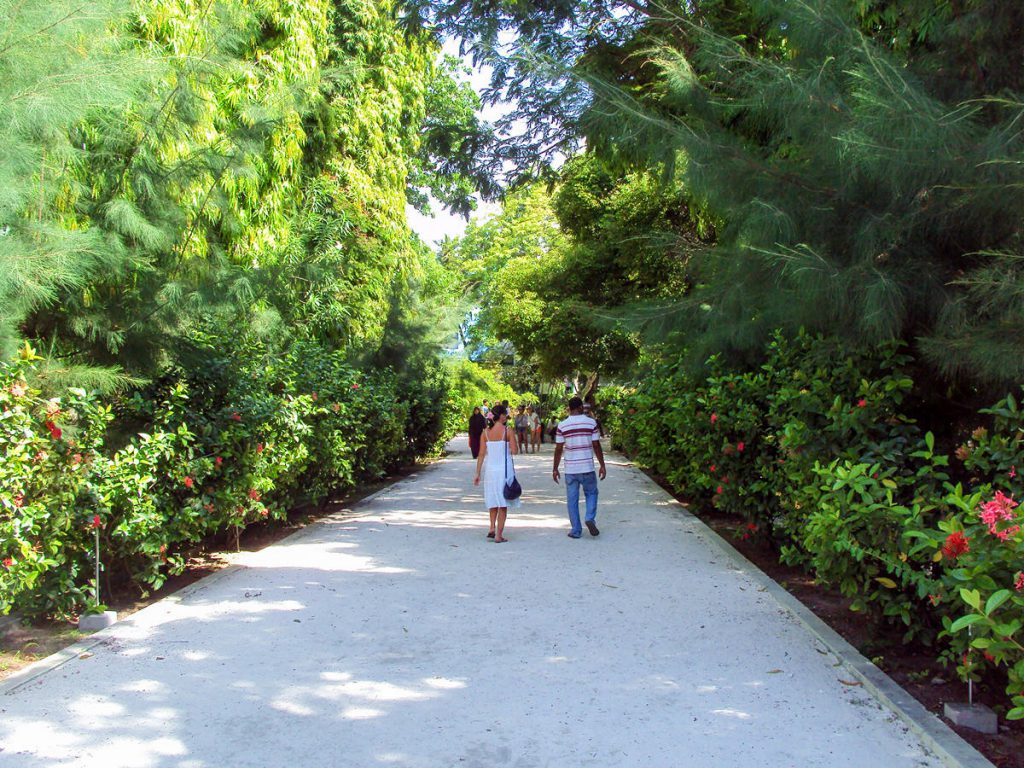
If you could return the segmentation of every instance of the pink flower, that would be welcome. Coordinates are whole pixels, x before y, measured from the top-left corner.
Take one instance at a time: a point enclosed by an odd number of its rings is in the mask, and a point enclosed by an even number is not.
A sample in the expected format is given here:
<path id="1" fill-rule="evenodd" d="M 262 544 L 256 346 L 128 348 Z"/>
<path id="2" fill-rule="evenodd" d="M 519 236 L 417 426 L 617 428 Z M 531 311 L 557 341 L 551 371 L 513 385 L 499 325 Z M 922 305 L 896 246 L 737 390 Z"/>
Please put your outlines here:
<path id="1" fill-rule="evenodd" d="M 1024 572 L 1018 572 L 1015 579 L 1014 586 L 1017 591 L 1024 591 Z"/>
<path id="2" fill-rule="evenodd" d="M 1006 541 L 1011 536 L 1019 532 L 1021 527 L 1018 525 L 1014 525 L 1005 529 L 993 531 L 994 535 L 1002 541 Z"/>
<path id="3" fill-rule="evenodd" d="M 223 459 L 220 455 L 215 458 L 215 465 L 216 467 L 220 467 L 223 463 Z"/>
<path id="4" fill-rule="evenodd" d="M 22 382 L 16 382 L 9 387 L 10 393 L 15 397 L 24 397 L 27 393 L 27 388 Z"/>
<path id="5" fill-rule="evenodd" d="M 718 418 L 716 413 L 712 413 L 710 417 L 710 423 L 714 424 L 717 422 Z"/>
<path id="6" fill-rule="evenodd" d="M 715 473 L 717 471 L 717 467 L 715 464 L 711 464 L 710 467 L 710 471 L 711 473 Z"/>
<path id="7" fill-rule="evenodd" d="M 94 515 L 93 519 L 90 526 L 92 529 L 96 529 L 102 527 L 102 521 L 100 515 Z"/>
<path id="8" fill-rule="evenodd" d="M 3 566 L 8 570 L 9 570 L 13 567 L 14 563 L 13 559 L 10 557 L 6 557 L 2 562 Z"/>
<path id="9" fill-rule="evenodd" d="M 1017 475 L 1015 465 L 1011 465 L 1010 471 L 1009 471 L 1008 475 L 1010 479 L 1015 479 Z"/>
<path id="10" fill-rule="evenodd" d="M 360 386 L 358 383 L 354 383 L 350 386 L 352 390 L 356 390 L 360 388 Z"/>
<path id="11" fill-rule="evenodd" d="M 743 452 L 745 448 L 745 444 L 743 441 L 739 441 L 736 446 L 736 450 L 739 452 Z"/>
<path id="12" fill-rule="evenodd" d="M 264 447 L 263 443 L 257 443 L 256 450 L 257 453 L 260 454 L 264 451 Z"/>
<path id="13" fill-rule="evenodd" d="M 954 560 L 963 554 L 969 551 L 969 538 L 964 535 L 962 531 L 956 531 L 948 535 L 942 549 L 943 555 Z"/>
<path id="14" fill-rule="evenodd" d="M 860 398 L 857 403 L 857 407 L 862 408 L 866 407 L 867 403 L 866 399 L 864 398 Z"/>
<path id="15" fill-rule="evenodd" d="M 993 500 L 982 505 L 979 514 L 980 519 L 988 526 L 990 533 L 997 536 L 1002 540 L 1006 540 L 1007 536 L 1019 530 L 1019 526 L 1013 526 L 1007 531 L 998 531 L 998 524 L 1000 520 L 1011 521 L 1015 519 L 1014 509 L 1019 505 L 1010 498 L 1004 495 L 1001 491 L 997 491 Z"/>
<path id="16" fill-rule="evenodd" d="M 720 495 L 721 494 L 723 493 L 723 487 L 722 485 L 718 485 L 716 489 L 716 493 Z"/>
<path id="17" fill-rule="evenodd" d="M 194 485 L 194 480 L 189 476 L 184 477 L 184 484 L 187 488 L 191 489 Z"/>

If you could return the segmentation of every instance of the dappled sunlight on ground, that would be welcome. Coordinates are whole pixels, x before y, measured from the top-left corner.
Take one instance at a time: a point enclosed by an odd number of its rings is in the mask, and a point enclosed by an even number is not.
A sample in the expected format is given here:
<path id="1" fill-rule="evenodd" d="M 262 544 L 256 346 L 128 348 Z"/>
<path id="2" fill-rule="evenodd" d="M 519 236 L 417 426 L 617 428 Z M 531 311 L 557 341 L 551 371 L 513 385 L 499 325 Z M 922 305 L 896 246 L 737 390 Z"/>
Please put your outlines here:
<path id="1" fill-rule="evenodd" d="M 142 768 L 311 767 L 491 768 L 498 766 L 573 768 L 671 768 L 693 766 L 929 766 L 929 760 L 860 692 L 847 692 L 809 637 L 737 569 L 720 564 L 677 505 L 635 472 L 610 461 L 611 479 L 601 486 L 600 536 L 568 541 L 563 487 L 550 480 L 550 453 L 518 460 L 525 504 L 509 514 L 507 545 L 486 540 L 487 516 L 479 489 L 471 486 L 473 463 L 462 453 L 262 552 L 239 552 L 232 567 L 115 625 L 90 652 L 12 690 L 0 702 L 0 767 L 127 766 Z"/>

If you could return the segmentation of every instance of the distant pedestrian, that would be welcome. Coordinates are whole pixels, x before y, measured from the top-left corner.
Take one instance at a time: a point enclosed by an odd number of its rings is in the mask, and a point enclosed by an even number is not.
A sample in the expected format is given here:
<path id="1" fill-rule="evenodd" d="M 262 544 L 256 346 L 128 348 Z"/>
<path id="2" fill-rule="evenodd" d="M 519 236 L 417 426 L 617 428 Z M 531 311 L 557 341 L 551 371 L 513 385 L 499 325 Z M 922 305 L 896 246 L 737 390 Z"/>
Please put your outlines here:
<path id="1" fill-rule="evenodd" d="M 478 458 L 481 444 L 481 436 L 484 430 L 487 426 L 487 421 L 480 407 L 475 407 L 472 414 L 469 419 L 468 429 L 470 450 L 474 459 Z"/>
<path id="2" fill-rule="evenodd" d="M 529 420 L 524 405 L 521 404 L 518 408 L 515 418 L 515 425 L 517 439 L 520 445 L 524 450 L 528 450 L 529 430 Z"/>
<path id="3" fill-rule="evenodd" d="M 517 508 L 521 502 L 521 498 L 510 501 L 504 498 L 504 490 L 506 479 L 510 480 L 515 476 L 513 463 L 511 456 L 518 453 L 518 445 L 514 434 L 506 425 L 508 414 L 507 409 L 500 404 L 492 408 L 492 415 L 495 420 L 493 426 L 483 432 L 481 450 L 478 458 L 474 480 L 474 486 L 480 485 L 482 469 L 484 473 L 484 500 L 489 512 L 490 527 L 487 536 L 497 543 L 507 542 L 503 535 L 508 508 Z"/>
<path id="4" fill-rule="evenodd" d="M 527 412 L 528 428 L 531 452 L 536 454 L 539 450 L 542 434 L 542 423 L 539 416 L 532 406 L 527 406 Z"/>
<path id="5" fill-rule="evenodd" d="M 599 434 L 601 438 L 606 437 L 601 422 L 596 413 L 596 409 L 589 403 L 585 403 L 583 407 L 583 413 L 591 418 L 596 422 Z"/>
<path id="6" fill-rule="evenodd" d="M 572 397 L 568 404 L 570 416 L 558 424 L 552 476 L 557 484 L 560 478 L 559 465 L 564 450 L 566 460 L 565 473 L 568 512 L 571 528 L 568 537 L 578 539 L 582 534 L 579 510 L 579 490 L 583 487 L 586 508 L 585 523 L 590 534 L 595 537 L 600 534 L 596 522 L 598 495 L 598 478 L 605 479 L 606 470 L 597 423 L 583 412 L 583 401 L 578 397 Z M 599 471 L 595 473 L 594 461 L 595 455 L 599 464 Z"/>

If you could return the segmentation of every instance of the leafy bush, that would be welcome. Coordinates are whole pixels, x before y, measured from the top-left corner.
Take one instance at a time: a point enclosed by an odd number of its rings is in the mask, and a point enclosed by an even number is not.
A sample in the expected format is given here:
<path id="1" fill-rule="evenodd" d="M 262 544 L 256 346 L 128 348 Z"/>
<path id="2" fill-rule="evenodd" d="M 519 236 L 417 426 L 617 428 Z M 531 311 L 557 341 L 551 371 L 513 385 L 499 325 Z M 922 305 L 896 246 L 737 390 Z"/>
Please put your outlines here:
<path id="1" fill-rule="evenodd" d="M 1024 578 L 1018 501 L 1024 489 L 1017 468 L 1024 470 L 1024 418 L 1013 396 L 980 413 L 992 426 L 977 428 L 956 453 L 957 462 L 936 451 L 936 438 L 920 429 L 904 410 L 913 391 L 908 358 L 896 344 L 853 352 L 840 341 L 801 334 L 791 340 L 777 334 L 766 351 L 765 361 L 757 370 L 731 371 L 718 359 L 709 360 L 706 377 L 696 379 L 677 363 L 669 362 L 649 372 L 642 385 L 622 394 L 607 410 L 615 444 L 661 476 L 695 503 L 712 505 L 743 518 L 742 536 L 761 536 L 779 548 L 781 559 L 807 568 L 820 583 L 837 587 L 867 619 L 902 627 L 905 638 L 942 642 L 941 659 L 956 661 L 964 677 L 999 667 L 1006 671 L 1014 704 L 1011 717 L 1024 717 L 1024 646 L 1019 634 L 1024 624 Z M 973 626 L 973 638 L 963 636 L 966 626 Z"/>
<path id="2" fill-rule="evenodd" d="M 102 559 L 109 574 L 155 588 L 185 564 L 183 550 L 213 534 L 237 534 L 248 525 L 282 517 L 297 504 L 319 503 L 328 495 L 383 476 L 400 465 L 436 451 L 454 432 L 450 416 L 453 384 L 448 368 L 439 362 L 401 380 L 388 369 L 365 374 L 349 366 L 341 354 L 304 342 L 269 360 L 260 344 L 229 347 L 196 333 L 186 365 L 169 369 L 163 378 L 114 406 L 101 404 L 82 390 L 71 390 L 66 397 L 45 400 L 29 384 L 37 358 L 28 348 L 17 361 L 0 365 L 0 613 L 16 609 L 27 615 L 72 616 L 89 606 L 95 533 L 99 531 Z"/>

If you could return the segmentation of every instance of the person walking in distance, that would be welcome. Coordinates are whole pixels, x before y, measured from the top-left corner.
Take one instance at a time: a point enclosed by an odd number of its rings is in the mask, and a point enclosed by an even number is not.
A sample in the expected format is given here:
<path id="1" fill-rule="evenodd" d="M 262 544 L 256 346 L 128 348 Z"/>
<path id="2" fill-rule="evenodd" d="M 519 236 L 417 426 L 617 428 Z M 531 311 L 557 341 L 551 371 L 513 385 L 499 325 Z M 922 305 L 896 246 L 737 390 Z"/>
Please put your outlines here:
<path id="1" fill-rule="evenodd" d="M 568 537 L 578 539 L 582 534 L 579 507 L 579 491 L 582 486 L 585 497 L 585 524 L 591 535 L 595 537 L 599 535 L 596 519 L 598 496 L 598 478 L 605 480 L 606 470 L 597 423 L 583 412 L 583 401 L 578 397 L 572 397 L 568 404 L 570 416 L 558 424 L 555 437 L 555 449 L 552 477 L 557 484 L 560 478 L 559 465 L 564 451 L 565 457 L 565 476 L 568 512 L 571 528 Z M 600 469 L 595 473 L 594 459 L 595 455 Z"/>
<path id="2" fill-rule="evenodd" d="M 504 487 L 507 479 L 514 477 L 514 464 L 511 457 L 519 452 L 515 434 L 507 428 L 508 412 L 505 406 L 497 405 L 490 411 L 495 420 L 492 426 L 482 432 L 482 443 L 476 466 L 476 473 L 473 481 L 475 486 L 480 486 L 482 470 L 484 474 L 484 500 L 489 512 L 490 525 L 487 537 L 500 544 L 507 541 L 503 535 L 508 508 L 517 508 L 521 502 L 521 498 L 510 501 L 504 498 Z"/>
<path id="3" fill-rule="evenodd" d="M 481 444 L 481 436 L 483 432 L 487 427 L 487 422 L 486 418 L 482 413 L 480 407 L 475 407 L 468 423 L 469 446 L 474 459 L 478 458 Z"/>

